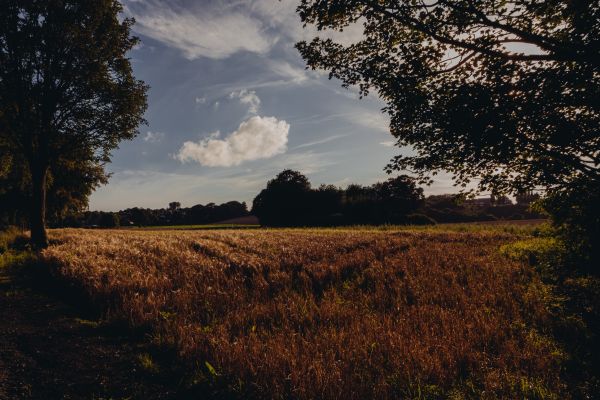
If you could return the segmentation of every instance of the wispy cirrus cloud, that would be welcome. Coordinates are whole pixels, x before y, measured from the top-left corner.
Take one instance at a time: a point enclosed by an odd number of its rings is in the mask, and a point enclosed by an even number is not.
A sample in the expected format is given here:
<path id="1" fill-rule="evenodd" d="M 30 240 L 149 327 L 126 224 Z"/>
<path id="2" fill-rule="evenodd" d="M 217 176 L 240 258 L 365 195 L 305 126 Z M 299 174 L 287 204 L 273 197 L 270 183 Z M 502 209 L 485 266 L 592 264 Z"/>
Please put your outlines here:
<path id="1" fill-rule="evenodd" d="M 215 59 L 223 59 L 241 51 L 245 51 L 262 54 L 267 53 L 276 40 L 266 34 L 261 21 L 248 15 L 240 10 L 232 9 L 228 7 L 215 7 L 198 12 L 190 9 L 184 9 L 172 4 L 155 0 L 131 1 L 124 4 L 125 13 L 136 18 L 134 31 L 178 49 L 190 60 L 205 57 Z"/>
<path id="2" fill-rule="evenodd" d="M 390 133 L 390 123 L 389 116 L 381 112 L 368 110 L 365 110 L 347 114 L 344 117 L 345 119 L 354 124 L 359 125 L 370 130 L 372 130 L 386 133 Z"/>
<path id="3" fill-rule="evenodd" d="M 250 2 L 233 2 L 226 4 L 219 2 L 206 2 L 201 9 L 197 7 L 183 7 L 181 3 L 156 0 L 124 0 L 125 13 L 137 19 L 134 31 L 181 50 L 186 58 L 193 59 L 204 57 L 215 59 L 224 59 L 240 51 L 245 51 L 262 54 L 267 53 L 275 43 L 281 40 L 289 45 L 300 40 L 310 40 L 314 37 L 330 38 L 339 43 L 346 45 L 356 42 L 362 38 L 363 26 L 358 22 L 345 28 L 343 32 L 328 30 L 318 31 L 312 24 L 304 28 L 296 11 L 299 0 L 254 0 Z"/>
<path id="4" fill-rule="evenodd" d="M 311 75 L 315 76 L 319 74 L 302 68 L 301 68 L 286 61 L 279 60 L 275 61 L 271 61 L 268 66 L 271 72 L 281 78 L 286 82 L 298 84 L 304 82 L 309 79 Z"/>
<path id="5" fill-rule="evenodd" d="M 337 134 L 339 135 L 334 135 L 310 142 L 305 143 L 295 146 L 294 149 L 297 149 L 310 147 L 334 141 L 341 138 L 349 136 L 348 134 Z"/>
<path id="6" fill-rule="evenodd" d="M 311 24 L 304 28 L 296 9 L 300 2 L 299 0 L 282 0 L 278 1 L 270 0 L 254 0 L 249 4 L 249 9 L 258 15 L 261 19 L 265 21 L 265 24 L 274 28 L 289 41 L 312 40 L 314 37 L 329 38 L 343 45 L 349 45 L 357 42 L 362 39 L 364 28 L 360 22 L 352 24 L 345 28 L 343 32 L 331 30 L 319 30 Z"/>
<path id="7" fill-rule="evenodd" d="M 165 135 L 161 132 L 155 132 L 149 131 L 144 135 L 143 140 L 148 143 L 157 143 L 161 142 Z"/>
<path id="8" fill-rule="evenodd" d="M 242 122 L 237 130 L 223 139 L 218 139 L 218 133 L 198 142 L 189 141 L 184 143 L 175 157 L 182 162 L 194 161 L 204 166 L 215 167 L 227 167 L 236 166 L 246 161 L 269 158 L 286 152 L 290 125 L 285 121 L 270 117 L 254 116 L 246 121 Z"/>

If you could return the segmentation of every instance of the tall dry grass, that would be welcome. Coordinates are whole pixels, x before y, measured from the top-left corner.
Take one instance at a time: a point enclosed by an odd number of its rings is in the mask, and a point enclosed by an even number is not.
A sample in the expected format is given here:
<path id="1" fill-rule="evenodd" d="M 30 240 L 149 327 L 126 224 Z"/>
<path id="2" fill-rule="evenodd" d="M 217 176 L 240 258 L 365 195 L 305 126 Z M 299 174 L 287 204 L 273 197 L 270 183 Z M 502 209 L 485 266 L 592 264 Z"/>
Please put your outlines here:
<path id="1" fill-rule="evenodd" d="M 563 391 L 559 376 L 560 351 L 542 330 L 546 320 L 545 289 L 528 266 L 501 257 L 497 248 L 514 237 L 509 233 L 477 232 L 472 233 L 341 230 L 292 230 L 153 232 L 60 230 L 51 233 L 57 243 L 43 253 L 47 261 L 56 264 L 61 276 L 81 286 L 97 304 L 101 304 L 112 318 L 126 319 L 131 325 L 148 327 L 157 343 L 177 350 L 182 363 L 197 369 L 197 379 L 225 383 L 230 394 L 246 397 L 314 399 L 471 398 L 555 398 Z"/>

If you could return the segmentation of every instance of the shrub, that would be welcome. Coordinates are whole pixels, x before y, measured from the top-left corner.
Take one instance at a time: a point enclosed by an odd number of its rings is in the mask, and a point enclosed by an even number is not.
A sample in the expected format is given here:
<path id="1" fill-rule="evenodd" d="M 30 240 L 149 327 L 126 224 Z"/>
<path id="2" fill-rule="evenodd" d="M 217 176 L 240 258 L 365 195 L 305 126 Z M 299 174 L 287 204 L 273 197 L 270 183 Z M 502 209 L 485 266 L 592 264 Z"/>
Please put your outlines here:
<path id="1" fill-rule="evenodd" d="M 430 217 L 423 214 L 411 214 L 407 215 L 406 220 L 409 225 L 436 225 L 437 223 L 434 219 Z"/>
<path id="2" fill-rule="evenodd" d="M 17 243 L 19 243 L 20 239 L 23 235 L 19 229 L 15 227 L 10 227 L 4 231 L 0 231 L 0 255 L 6 252 Z"/>
<path id="3" fill-rule="evenodd" d="M 576 267 L 585 272 L 600 273 L 600 181 L 582 179 L 567 189 L 552 192 L 535 206 L 542 209 L 548 213 L 558 236 L 565 244 L 568 254 L 570 266 Z"/>

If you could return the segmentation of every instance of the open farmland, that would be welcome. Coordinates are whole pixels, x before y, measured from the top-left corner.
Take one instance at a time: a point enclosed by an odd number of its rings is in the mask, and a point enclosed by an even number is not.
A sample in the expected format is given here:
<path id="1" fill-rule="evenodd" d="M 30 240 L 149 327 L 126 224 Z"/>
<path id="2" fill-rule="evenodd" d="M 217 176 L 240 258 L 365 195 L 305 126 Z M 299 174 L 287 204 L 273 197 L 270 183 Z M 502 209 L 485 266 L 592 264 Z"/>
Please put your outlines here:
<path id="1" fill-rule="evenodd" d="M 348 229 L 330 230 L 296 230 L 150 231 L 117 231 L 53 230 L 53 245 L 43 253 L 46 261 L 58 266 L 59 276 L 81 289 L 112 319 L 122 320 L 145 330 L 157 346 L 175 351 L 181 363 L 189 366 L 188 382 L 227 395 L 263 398 L 335 399 L 392 398 L 559 398 L 563 389 L 559 374 L 561 352 L 546 335 L 543 329 L 549 316 L 545 302 L 546 290 L 529 266 L 503 258 L 498 247 L 516 239 L 519 233 L 475 229 L 471 232 Z"/>

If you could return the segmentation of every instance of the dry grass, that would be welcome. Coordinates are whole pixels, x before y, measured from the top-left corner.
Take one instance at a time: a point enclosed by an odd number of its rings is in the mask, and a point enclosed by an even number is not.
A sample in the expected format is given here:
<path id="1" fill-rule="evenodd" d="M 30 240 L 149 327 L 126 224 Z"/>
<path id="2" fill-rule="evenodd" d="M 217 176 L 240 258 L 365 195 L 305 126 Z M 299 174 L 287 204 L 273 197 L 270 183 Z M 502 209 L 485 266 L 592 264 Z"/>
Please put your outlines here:
<path id="1" fill-rule="evenodd" d="M 477 232 L 338 230 L 175 231 L 153 232 L 63 230 L 51 232 L 57 243 L 43 253 L 46 260 L 58 264 L 60 275 L 82 286 L 95 302 L 104 306 L 112 318 L 124 318 L 133 326 L 148 327 L 157 343 L 177 350 L 182 363 L 197 368 L 197 379 L 227 386 L 227 392 L 245 397 L 314 399 L 415 398 L 557 398 L 563 390 L 559 377 L 560 352 L 541 330 L 549 316 L 545 304 L 546 290 L 529 267 L 501 256 L 497 248 L 516 237 L 508 232 Z"/>

